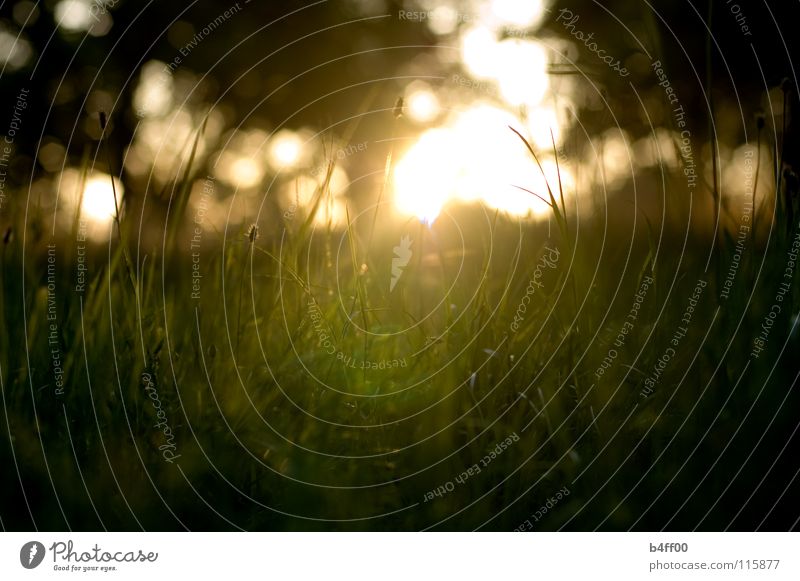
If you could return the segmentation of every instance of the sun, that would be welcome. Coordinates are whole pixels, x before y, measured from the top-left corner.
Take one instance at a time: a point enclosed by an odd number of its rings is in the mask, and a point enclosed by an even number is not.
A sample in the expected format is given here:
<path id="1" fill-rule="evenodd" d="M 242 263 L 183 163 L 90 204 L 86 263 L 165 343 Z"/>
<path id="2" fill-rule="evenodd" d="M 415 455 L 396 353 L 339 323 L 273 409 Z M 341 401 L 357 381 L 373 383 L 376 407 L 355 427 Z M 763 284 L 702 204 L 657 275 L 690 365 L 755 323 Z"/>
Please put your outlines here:
<path id="1" fill-rule="evenodd" d="M 549 199 L 548 188 L 560 196 L 559 188 L 563 188 L 567 197 L 574 187 L 574 180 L 569 168 L 558 165 L 546 149 L 541 152 L 542 166 L 538 166 L 519 139 L 508 127 L 513 126 L 523 127 L 521 121 L 508 112 L 490 104 L 477 104 L 458 113 L 441 127 L 424 132 L 399 160 L 394 171 L 394 204 L 399 213 L 416 217 L 424 223 L 432 224 L 448 203 L 480 203 L 519 218 L 541 218 L 550 214 L 550 206 L 541 199 Z M 535 192 L 539 197 L 520 188 Z"/>

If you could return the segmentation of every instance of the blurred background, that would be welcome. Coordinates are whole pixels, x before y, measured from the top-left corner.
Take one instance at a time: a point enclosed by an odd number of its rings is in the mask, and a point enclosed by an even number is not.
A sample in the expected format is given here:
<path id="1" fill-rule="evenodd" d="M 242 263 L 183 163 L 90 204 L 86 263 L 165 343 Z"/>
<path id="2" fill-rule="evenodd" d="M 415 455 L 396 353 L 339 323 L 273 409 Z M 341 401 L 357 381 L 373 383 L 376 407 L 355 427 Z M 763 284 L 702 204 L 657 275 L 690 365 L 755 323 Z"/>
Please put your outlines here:
<path id="1" fill-rule="evenodd" d="M 673 172 L 681 163 L 679 132 L 650 64 L 660 60 L 688 117 L 701 190 L 710 191 L 715 183 L 712 151 L 718 149 L 718 188 L 726 199 L 742 194 L 741 163 L 745 147 L 757 138 L 757 118 L 765 119 L 773 138 L 784 126 L 781 81 L 791 79 L 789 58 L 796 42 L 792 34 L 761 34 L 794 17 L 788 4 L 763 9 L 743 1 L 740 14 L 702 2 L 662 3 L 654 14 L 645 2 L 613 5 L 613 10 L 588 2 L 485 0 L 445 2 L 371 0 L 305 3 L 197 2 L 179 7 L 156 1 L 141 5 L 124 0 L 4 1 L 0 33 L 4 111 L 9 119 L 19 89 L 30 89 L 23 129 L 17 134 L 6 184 L 26 185 L 27 199 L 68 223 L 79 199 L 96 241 L 106 237 L 113 208 L 109 174 L 117 176 L 127 211 L 143 216 L 145 241 L 162 231 L 173 185 L 191 157 L 192 204 L 201 198 L 202 180 L 211 175 L 219 186 L 205 214 L 217 229 L 271 219 L 291 204 L 307 205 L 333 159 L 332 199 L 318 219 L 342 226 L 345 200 L 364 207 L 374 202 L 390 152 L 395 160 L 390 194 L 399 213 L 432 221 L 447 204 L 482 204 L 531 221 L 550 216 L 547 206 L 514 185 L 539 192 L 556 174 L 554 144 L 572 210 L 599 211 L 608 196 L 632 194 L 635 174 L 642 209 L 656 221 L 663 208 L 658 190 L 662 168 Z M 598 47 L 629 75 L 619 75 L 577 38 L 592 33 Z M 538 150 L 544 171 L 539 171 L 508 126 L 521 130 Z M 99 147 L 101 110 L 109 114 L 108 155 Z M 22 205 L 8 203 L 2 220 L 11 223 Z M 714 196 L 700 195 L 697 206 L 710 213 Z M 758 184 L 766 193 L 773 186 L 766 171 Z M 632 205 L 622 204 L 618 219 L 630 219 Z M 398 97 L 404 100 L 403 117 L 392 115 Z M 773 165 L 773 147 L 764 151 L 764 165 Z M 79 178 L 86 159 L 90 170 L 84 181 Z M 447 168 L 431 179 L 431 165 Z M 714 28 L 713 40 L 707 35 L 706 21 Z"/>

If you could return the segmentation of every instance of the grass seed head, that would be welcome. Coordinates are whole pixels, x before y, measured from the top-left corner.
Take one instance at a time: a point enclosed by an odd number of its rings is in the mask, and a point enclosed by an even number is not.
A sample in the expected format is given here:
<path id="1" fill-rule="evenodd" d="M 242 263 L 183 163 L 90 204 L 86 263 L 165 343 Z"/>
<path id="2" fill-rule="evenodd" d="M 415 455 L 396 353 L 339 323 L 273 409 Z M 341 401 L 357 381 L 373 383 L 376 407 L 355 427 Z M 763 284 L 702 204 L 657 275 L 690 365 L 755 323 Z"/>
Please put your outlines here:
<path id="1" fill-rule="evenodd" d="M 251 224 L 248 228 L 247 233 L 246 231 L 246 236 L 250 244 L 254 244 L 259 237 L 259 227 L 255 224 Z"/>
<path id="2" fill-rule="evenodd" d="M 403 97 L 398 97 L 395 104 L 393 112 L 394 118 L 398 118 L 402 117 L 404 109 L 404 101 Z"/>

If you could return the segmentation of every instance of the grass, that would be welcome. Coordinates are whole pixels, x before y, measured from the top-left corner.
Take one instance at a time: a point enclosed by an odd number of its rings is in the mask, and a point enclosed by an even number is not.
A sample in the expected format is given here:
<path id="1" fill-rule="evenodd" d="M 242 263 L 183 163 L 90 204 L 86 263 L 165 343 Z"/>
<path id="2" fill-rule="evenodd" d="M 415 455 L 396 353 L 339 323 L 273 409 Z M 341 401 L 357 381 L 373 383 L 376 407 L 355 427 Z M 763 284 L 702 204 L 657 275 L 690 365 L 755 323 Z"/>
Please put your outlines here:
<path id="1" fill-rule="evenodd" d="M 327 202 L 332 163 L 309 211 L 292 216 L 266 215 L 254 230 L 232 229 L 220 237 L 203 233 L 201 299 L 192 299 L 192 264 L 178 219 L 187 220 L 190 170 L 185 168 L 165 246 L 129 254 L 120 243 L 139 227 L 132 216 L 115 220 L 120 232 L 108 246 L 95 246 L 86 292 L 74 293 L 75 232 L 56 238 L 55 320 L 48 300 L 45 216 L 34 214 L 3 247 L 0 373 L 6 440 L 0 446 L 0 462 L 7 468 L 0 517 L 6 529 L 230 529 L 309 530 L 466 529 L 513 530 L 527 521 L 537 529 L 788 528 L 796 515 L 774 504 L 779 492 L 795 482 L 796 363 L 797 335 L 790 335 L 798 310 L 798 289 L 792 285 L 760 359 L 749 358 L 753 339 L 773 304 L 797 225 L 788 224 L 785 204 L 758 219 L 774 226 L 743 255 L 729 299 L 720 298 L 724 274 L 734 255 L 735 238 L 723 237 L 712 259 L 720 268 L 707 268 L 708 240 L 692 233 L 684 249 L 666 230 L 656 231 L 647 220 L 627 243 L 605 235 L 601 216 L 569 226 L 563 190 L 547 193 L 557 227 L 550 239 L 543 224 L 523 226 L 497 213 L 457 208 L 429 228 L 367 212 L 363 220 L 349 212 L 345 231 L 314 223 L 314 215 Z M 642 397 L 643 384 L 670 345 L 698 280 L 707 282 L 689 326 L 650 396 Z M 393 244 L 411 234 L 416 254 L 394 292 L 389 292 Z M 646 277 L 654 280 L 622 345 L 615 345 Z M 535 524 L 532 516 L 565 486 L 570 494 Z M 534 276 L 538 283 L 515 330 L 511 326 Z M 56 392 L 53 371 L 54 352 L 64 369 L 63 396 Z M 548 248 L 560 252 L 557 264 L 534 271 Z M 519 438 L 497 454 L 496 446 L 514 434 Z M 596 375 L 613 348 L 616 355 L 601 376 Z M 172 440 L 174 461 L 163 453 Z"/>

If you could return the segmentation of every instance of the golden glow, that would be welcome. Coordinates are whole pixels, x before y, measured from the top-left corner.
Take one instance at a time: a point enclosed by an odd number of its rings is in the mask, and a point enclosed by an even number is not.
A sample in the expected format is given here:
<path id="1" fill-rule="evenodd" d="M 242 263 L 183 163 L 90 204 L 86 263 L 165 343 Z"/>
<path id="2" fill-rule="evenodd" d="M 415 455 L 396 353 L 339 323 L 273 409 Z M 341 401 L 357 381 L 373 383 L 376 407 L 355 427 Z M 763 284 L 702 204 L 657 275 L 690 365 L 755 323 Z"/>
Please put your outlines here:
<path id="1" fill-rule="evenodd" d="M 215 172 L 216 176 L 225 182 L 235 187 L 245 189 L 252 188 L 260 184 L 264 177 L 265 173 L 265 168 L 263 163 L 257 159 L 251 156 L 242 155 L 229 151 L 225 151 L 219 155 L 215 168 Z"/>
<path id="2" fill-rule="evenodd" d="M 543 15 L 545 6 L 542 0 L 491 0 L 491 13 L 499 20 L 504 23 L 522 28 L 527 28 L 537 24 Z"/>
<path id="3" fill-rule="evenodd" d="M 229 185 L 243 189 L 251 189 L 261 184 L 267 172 L 267 160 L 265 159 L 264 148 L 269 152 L 268 135 L 260 129 L 246 129 L 229 132 L 225 141 L 225 148 L 219 152 L 213 163 L 215 176 Z"/>
<path id="4" fill-rule="evenodd" d="M 315 192 L 317 192 L 319 185 L 316 179 L 303 175 L 295 178 L 286 183 L 281 200 L 284 209 L 289 209 L 293 206 L 303 208 L 308 206 L 312 203 Z"/>
<path id="5" fill-rule="evenodd" d="M 617 187 L 624 183 L 630 177 L 633 170 L 633 162 L 629 137 L 626 131 L 618 129 L 609 129 L 603 135 L 598 145 L 599 160 L 603 171 L 602 178 L 608 187 Z"/>
<path id="6" fill-rule="evenodd" d="M 315 224 L 322 227 L 330 226 L 336 228 L 346 226 L 346 199 L 344 195 L 349 185 L 349 179 L 346 172 L 342 168 L 336 167 L 331 177 L 329 191 L 319 205 L 314 220 Z M 292 214 L 298 211 L 309 212 L 321 186 L 324 175 L 321 179 L 305 175 L 301 175 L 289 181 L 284 185 L 279 198 L 280 204 L 283 210 Z"/>
<path id="7" fill-rule="evenodd" d="M 107 239 L 110 225 L 114 219 L 116 211 L 114 197 L 110 175 L 102 172 L 92 172 L 87 178 L 81 190 L 81 171 L 74 168 L 68 168 L 62 172 L 59 182 L 59 196 L 60 204 L 63 209 L 59 213 L 67 224 L 72 224 L 79 202 L 81 220 L 85 221 L 87 233 L 92 239 L 99 240 Z M 121 206 L 124 193 L 124 189 L 122 184 L 115 176 L 114 181 L 118 202 Z"/>
<path id="8" fill-rule="evenodd" d="M 413 120 L 420 123 L 428 123 L 434 120 L 439 114 L 441 109 L 439 101 L 436 95 L 432 92 L 427 84 L 422 82 L 414 82 L 409 88 L 407 92 L 406 103 L 407 104 L 406 111 L 407 115 Z"/>
<path id="9" fill-rule="evenodd" d="M 92 36 L 98 37 L 103 36 L 109 32 L 113 24 L 113 20 L 108 9 L 105 5 L 109 4 L 112 0 L 61 0 L 55 5 L 54 17 L 58 26 L 67 32 L 78 33 L 86 31 Z"/>
<path id="10" fill-rule="evenodd" d="M 528 124 L 527 124 L 531 142 L 535 147 L 548 152 L 552 151 L 554 141 L 557 147 L 561 142 L 562 133 L 557 114 L 553 108 L 547 107 L 536 107 L 528 113 Z"/>
<path id="11" fill-rule="evenodd" d="M 299 197 L 301 205 L 309 202 L 315 190 L 323 184 L 327 174 L 327 165 L 312 175 L 306 175 L 300 176 L 298 180 L 293 179 L 291 183 L 293 190 L 296 189 L 300 192 Z M 350 183 L 349 177 L 346 171 L 340 166 L 336 165 L 333 170 L 328 187 L 330 192 L 334 196 L 340 196 L 346 193 Z"/>
<path id="12" fill-rule="evenodd" d="M 268 159 L 271 166 L 277 170 L 282 169 L 290 169 L 296 167 L 301 160 L 303 151 L 303 138 L 298 134 L 289 130 L 281 130 L 271 138 L 268 147 Z"/>
<path id="13" fill-rule="evenodd" d="M 321 204 L 317 211 L 314 221 L 316 225 L 321 227 L 342 228 L 346 226 L 347 222 L 347 212 L 346 203 L 342 198 L 336 197 L 327 197 Z"/>
<path id="14" fill-rule="evenodd" d="M 146 176 L 152 168 L 152 176 L 158 184 L 162 185 L 176 178 L 184 169 L 189 157 L 200 121 L 193 118 L 186 109 L 174 110 L 164 117 L 146 116 L 139 123 L 133 144 L 129 148 L 125 156 L 125 169 L 133 175 Z M 223 130 L 224 119 L 220 111 L 212 111 L 207 118 L 204 131 L 197 145 L 195 156 L 195 166 L 207 158 L 211 145 L 217 140 Z"/>
<path id="15" fill-rule="evenodd" d="M 774 163 L 771 151 L 763 148 L 760 155 L 752 144 L 743 144 L 727 155 L 721 149 L 723 195 L 731 200 L 736 199 L 752 199 L 756 187 L 755 197 L 757 206 L 769 201 L 775 189 L 774 173 L 767 171 L 763 171 L 763 167 L 770 167 Z M 762 169 L 757 184 L 755 180 L 756 166 L 760 163 Z"/>
<path id="16" fill-rule="evenodd" d="M 528 176 L 528 181 L 513 184 L 540 195 L 545 200 L 549 201 L 548 185 L 556 201 L 560 205 L 560 187 L 563 188 L 565 199 L 573 192 L 575 184 L 571 172 L 562 166 L 558 166 L 554 160 L 548 159 L 542 161 L 542 170 L 540 171 L 533 160 L 529 158 L 529 163 L 533 163 L 536 169 L 533 175 Z M 483 201 L 490 207 L 495 208 L 518 217 L 540 216 L 547 216 L 551 211 L 550 206 L 529 192 L 514 187 L 513 190 L 507 191 L 502 198 L 487 197 Z M 559 186 L 559 175 L 562 180 Z"/>
<path id="17" fill-rule="evenodd" d="M 428 26 L 433 33 L 440 35 L 446 35 L 455 31 L 458 25 L 459 13 L 453 7 L 445 5 L 440 5 L 431 10 L 430 15 L 427 21 Z"/>
<path id="18" fill-rule="evenodd" d="M 547 73 L 547 58 L 544 48 L 538 43 L 525 40 L 510 39 L 503 41 L 496 46 L 496 56 L 493 65 L 492 75 L 497 81 L 502 95 L 511 106 L 527 105 L 536 105 L 541 102 L 549 86 L 549 79 Z"/>
<path id="19" fill-rule="evenodd" d="M 398 163 L 395 169 L 396 207 L 402 213 L 416 216 L 422 221 L 430 224 L 436 219 L 447 200 L 453 192 L 457 179 L 459 168 L 458 150 L 453 148 L 457 145 L 454 141 L 452 132 L 445 129 L 436 129 L 424 133 L 414 146 Z"/>
<path id="20" fill-rule="evenodd" d="M 87 30 L 92 26 L 93 18 L 91 11 L 91 2 L 84 0 L 62 0 L 56 5 L 54 14 L 57 24 L 66 30 L 72 32 L 78 32 Z"/>
<path id="21" fill-rule="evenodd" d="M 6 70 L 13 71 L 23 67 L 28 63 L 33 53 L 30 44 L 22 33 L 16 34 L 11 34 L 7 29 L 4 23 L 0 20 L 0 63 Z"/>
<path id="22" fill-rule="evenodd" d="M 241 157 L 232 162 L 231 168 L 231 173 L 234 181 L 239 187 L 246 188 L 252 187 L 258 184 L 262 178 L 264 174 L 263 168 L 260 163 L 251 158 Z"/>
<path id="23" fill-rule="evenodd" d="M 474 27 L 467 31 L 462 38 L 461 49 L 462 59 L 468 71 L 477 78 L 492 78 L 498 66 L 503 66 L 498 61 L 497 49 L 498 43 L 494 34 L 488 27 Z"/>
<path id="24" fill-rule="evenodd" d="M 332 195 L 336 197 L 341 196 L 345 194 L 350 184 L 350 180 L 348 174 L 343 168 L 336 166 L 331 177 L 329 188 Z"/>
<path id="25" fill-rule="evenodd" d="M 172 75 L 168 71 L 164 62 L 153 60 L 144 64 L 141 71 L 140 78 L 133 96 L 133 105 L 139 117 L 156 117 L 166 115 L 172 108 L 174 88 Z"/>
<path id="26" fill-rule="evenodd" d="M 558 198 L 558 170 L 549 150 L 541 151 L 541 158 L 545 177 L 523 144 L 508 126 L 522 128 L 521 122 L 507 111 L 488 104 L 479 105 L 458 114 L 445 126 L 425 132 L 397 163 L 394 178 L 396 208 L 403 214 L 416 216 L 425 223 L 432 223 L 447 203 L 453 200 L 465 202 L 480 201 L 489 206 L 519 217 L 532 217 L 546 215 L 550 210 L 548 205 L 532 194 L 520 190 L 517 186 L 531 190 L 548 200 L 547 183 Z M 574 181 L 568 169 L 563 166 L 559 168 L 566 197 L 574 188 Z"/>
<path id="27" fill-rule="evenodd" d="M 82 206 L 82 215 L 87 218 L 97 223 L 107 223 L 114 219 L 116 211 L 114 196 L 110 176 L 106 174 L 94 174 L 87 182 L 84 188 Z M 122 185 L 117 178 L 114 178 L 114 185 L 120 204 L 123 191 Z"/>
<path id="28" fill-rule="evenodd" d="M 547 74 L 547 53 L 540 43 L 531 40 L 509 39 L 498 41 L 496 33 L 486 27 L 474 27 L 463 36 L 461 47 L 462 59 L 468 71 L 477 78 L 495 81 L 504 100 L 510 105 L 516 107 L 521 105 L 534 106 L 540 104 L 549 87 L 549 78 Z"/>
<path id="29" fill-rule="evenodd" d="M 676 153 L 675 144 L 680 138 L 678 134 L 662 128 L 657 128 L 654 133 L 640 139 L 633 144 L 634 161 L 639 168 L 646 168 L 656 166 L 664 166 L 665 168 L 674 169 L 678 166 L 678 161 Z"/>

